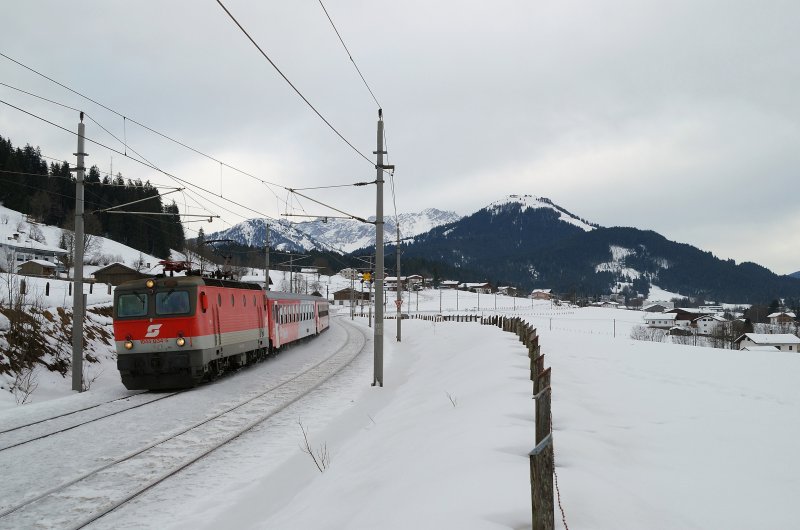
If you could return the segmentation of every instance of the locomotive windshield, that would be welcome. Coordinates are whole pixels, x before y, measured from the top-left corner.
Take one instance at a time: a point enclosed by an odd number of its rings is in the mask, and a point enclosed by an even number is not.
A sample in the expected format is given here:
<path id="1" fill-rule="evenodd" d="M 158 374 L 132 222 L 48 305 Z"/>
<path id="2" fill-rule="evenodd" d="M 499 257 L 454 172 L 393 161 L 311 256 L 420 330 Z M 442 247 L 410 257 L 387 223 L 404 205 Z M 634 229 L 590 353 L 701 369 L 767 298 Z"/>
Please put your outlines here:
<path id="1" fill-rule="evenodd" d="M 157 315 L 172 315 L 187 314 L 191 311 L 191 306 L 188 292 L 171 290 L 167 292 L 160 292 L 156 293 L 155 298 L 156 305 L 155 307 Z"/>
<path id="2" fill-rule="evenodd" d="M 143 293 L 142 294 L 135 293 L 131 294 L 121 294 L 118 299 L 117 304 L 117 317 L 133 317 L 146 316 L 148 311 L 147 302 L 147 295 Z"/>

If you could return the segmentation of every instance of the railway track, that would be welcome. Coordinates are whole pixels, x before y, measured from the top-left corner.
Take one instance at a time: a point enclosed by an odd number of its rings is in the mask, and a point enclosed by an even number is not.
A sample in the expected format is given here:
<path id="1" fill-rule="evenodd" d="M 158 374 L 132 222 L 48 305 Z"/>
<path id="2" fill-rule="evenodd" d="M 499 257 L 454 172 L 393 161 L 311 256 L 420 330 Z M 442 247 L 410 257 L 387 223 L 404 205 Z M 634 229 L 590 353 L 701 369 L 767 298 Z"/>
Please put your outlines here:
<path id="1" fill-rule="evenodd" d="M 90 470 L 0 510 L 0 528 L 83 528 L 183 470 L 207 455 L 257 426 L 309 393 L 345 367 L 365 349 L 367 339 L 363 331 L 341 319 L 347 338 L 346 342 L 331 355 L 290 378 L 213 415 Z"/>
<path id="2" fill-rule="evenodd" d="M 0 431 L 0 452 L 77 428 L 134 409 L 171 397 L 182 392 L 173 392 L 166 394 L 154 394 L 145 391 L 134 395 L 108 401 L 14 427 Z"/>

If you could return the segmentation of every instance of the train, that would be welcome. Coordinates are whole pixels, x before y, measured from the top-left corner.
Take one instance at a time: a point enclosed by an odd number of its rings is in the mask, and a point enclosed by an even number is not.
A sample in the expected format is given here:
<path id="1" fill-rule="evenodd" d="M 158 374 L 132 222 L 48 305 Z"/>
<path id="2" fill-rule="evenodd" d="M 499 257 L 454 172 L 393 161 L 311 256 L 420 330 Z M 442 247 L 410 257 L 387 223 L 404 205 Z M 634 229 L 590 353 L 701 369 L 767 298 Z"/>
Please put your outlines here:
<path id="1" fill-rule="evenodd" d="M 282 292 L 266 291 L 258 284 L 192 274 L 184 276 L 162 275 L 124 282 L 115 289 L 113 307 L 113 329 L 118 369 L 124 386 L 130 390 L 159 390 L 191 388 L 233 369 L 259 361 L 297 341 L 318 335 L 330 327 L 329 302 L 323 297 Z"/>

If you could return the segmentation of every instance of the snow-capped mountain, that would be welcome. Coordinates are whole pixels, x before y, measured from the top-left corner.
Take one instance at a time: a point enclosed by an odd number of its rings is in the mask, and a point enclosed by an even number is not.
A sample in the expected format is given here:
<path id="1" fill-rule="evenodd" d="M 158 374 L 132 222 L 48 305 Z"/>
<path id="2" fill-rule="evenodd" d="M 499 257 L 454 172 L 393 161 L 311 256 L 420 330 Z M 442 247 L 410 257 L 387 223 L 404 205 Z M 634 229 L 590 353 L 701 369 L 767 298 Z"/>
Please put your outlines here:
<path id="1" fill-rule="evenodd" d="M 301 230 L 296 224 L 283 219 L 271 220 L 256 218 L 243 221 L 226 230 L 205 234 L 205 239 L 230 239 L 239 244 L 264 248 L 266 237 L 266 228 L 269 224 L 269 235 L 271 248 L 284 251 L 306 251 L 317 248 L 322 249 L 330 249 L 327 245 L 322 242 L 318 241 L 305 231 Z"/>
<path id="2" fill-rule="evenodd" d="M 800 296 L 800 283 L 796 278 L 781 277 L 754 263 L 736 263 L 731 260 L 722 260 L 693 246 L 670 241 L 655 232 L 623 227 L 601 227 L 573 214 L 549 200 L 528 195 L 512 195 L 497 201 L 458 221 L 420 235 L 402 249 L 405 258 L 428 262 L 427 269 L 417 273 L 435 275 L 434 266 L 442 274 L 460 281 L 489 281 L 526 288 L 541 287 L 576 295 L 609 292 L 627 285 L 644 294 L 652 283 L 670 291 L 712 300 L 740 302 L 756 302 L 790 296 Z"/>
<path id="3" fill-rule="evenodd" d="M 284 220 L 270 221 L 270 240 L 272 248 L 292 251 L 313 249 L 311 248 L 334 250 L 346 253 L 374 244 L 375 236 L 375 228 L 373 224 L 366 224 L 352 219 L 315 219 L 317 220 L 294 223 Z M 415 236 L 428 231 L 435 227 L 460 220 L 461 216 L 453 212 L 430 208 L 418 213 L 407 213 L 398 215 L 401 237 Z M 232 239 L 241 244 L 259 247 L 263 247 L 265 239 L 265 226 L 268 221 L 261 219 L 251 219 L 236 225 L 230 229 L 205 235 L 210 239 Z M 385 236 L 387 241 L 396 239 L 396 225 L 394 217 L 387 216 L 385 220 Z M 374 216 L 367 220 L 374 221 Z"/>
<path id="4" fill-rule="evenodd" d="M 553 203 L 550 199 L 542 197 L 537 197 L 528 194 L 520 195 L 513 194 L 501 199 L 493 202 L 483 209 L 495 214 L 504 211 L 511 207 L 515 209 L 519 208 L 520 214 L 528 210 L 549 209 L 558 213 L 558 220 L 578 227 L 585 231 L 590 231 L 600 226 L 585 220 L 571 213 L 565 209 Z"/>

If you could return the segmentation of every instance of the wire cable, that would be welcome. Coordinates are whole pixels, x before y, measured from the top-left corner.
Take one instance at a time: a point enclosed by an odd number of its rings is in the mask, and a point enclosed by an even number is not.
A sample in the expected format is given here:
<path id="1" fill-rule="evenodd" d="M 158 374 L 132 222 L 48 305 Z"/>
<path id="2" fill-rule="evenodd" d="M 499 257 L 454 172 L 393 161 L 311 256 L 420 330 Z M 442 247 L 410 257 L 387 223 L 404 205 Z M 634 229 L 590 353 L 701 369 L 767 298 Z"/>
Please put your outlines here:
<path id="1" fill-rule="evenodd" d="M 72 88 L 37 70 L 1 52 L 0 56 L 20 66 L 84 99 L 89 101 L 118 116 L 123 118 L 124 132 L 125 139 L 127 138 L 126 123 L 129 121 L 161 137 L 193 152 L 225 166 L 239 173 L 259 181 L 267 185 L 280 186 L 280 185 L 266 180 L 224 162 L 218 159 L 168 135 L 150 127 L 132 118 L 128 117 L 122 113 Z M 25 91 L 6 85 L 12 88 L 50 102 L 74 110 L 78 110 L 71 107 Z M 121 142 L 128 148 L 126 140 Z"/>
<path id="2" fill-rule="evenodd" d="M 171 176 L 170 175 L 156 167 L 155 164 L 150 161 L 132 148 L 130 150 L 142 160 L 134 158 L 127 154 L 127 148 L 129 147 L 126 142 L 120 139 L 90 115 L 84 111 L 84 115 L 97 125 L 104 131 L 125 147 L 124 152 L 114 151 L 119 154 L 121 154 L 125 157 L 140 163 L 144 162 L 145 165 L 163 173 L 166 175 Z M 296 192 L 287 187 L 269 182 L 249 174 L 244 173 L 265 185 L 276 197 L 280 202 L 280 199 L 274 191 L 271 186 L 274 186 L 282 188 L 292 193 L 296 193 Z M 78 109 L 37 95 L 9 85 L 5 85 L 8 87 L 52 103 L 75 111 L 82 112 Z M 73 134 L 75 133 L 50 121 L 28 112 L 22 109 L 4 101 L 1 102 L 4 103 L 14 108 L 30 115 Z M 237 169 L 208 155 L 204 155 L 214 160 L 220 164 L 220 171 L 222 171 L 223 166 L 232 168 L 233 169 Z M 53 81 L 61 86 L 65 86 L 40 73 L 33 70 L 26 66 L 26 67 L 49 80 Z M 317 203 L 332 209 L 341 213 L 345 213 L 337 209 L 321 202 L 315 201 Z M 344 214 L 356 219 L 365 222 L 362 218 L 348 214 Z M 9 58 L 0 52 L 0 55 L 7 58 L 12 61 L 23 66 L 22 64 Z M 289 205 L 288 200 L 283 201 L 288 211 Z M 92 140 L 95 143 L 103 147 L 110 148 L 96 141 Z M 88 99 L 93 102 L 95 101 L 74 91 L 72 91 Z M 183 144 L 180 144 L 201 154 L 203 154 Z M 109 110 L 118 115 L 122 115 L 117 112 L 110 109 Z M 357 183 L 353 185 L 364 185 L 367 183 Z M 214 194 L 222 197 L 222 193 Z M 302 206 L 298 200 L 301 209 L 305 211 Z M 153 130 L 148 127 L 143 126 L 149 130 Z M 98 103 L 105 108 L 109 108 L 103 105 Z M 152 131 L 160 135 L 157 131 Z M 314 200 L 307 197 L 310 200 Z"/>
<path id="3" fill-rule="evenodd" d="M 349 58 L 370 94 L 378 107 L 378 108 L 382 108 L 375 95 L 360 70 L 352 56 L 350 50 L 348 49 L 330 15 L 321 0 L 318 0 L 320 5 L 329 21 L 346 52 Z"/>
<path id="4" fill-rule="evenodd" d="M 374 162 L 365 155 L 340 133 L 310 102 L 288 78 L 264 51 L 226 7 L 221 0 L 216 0 L 220 6 L 261 54 L 298 95 L 329 128 L 356 153 L 370 164 L 374 166 Z"/>

